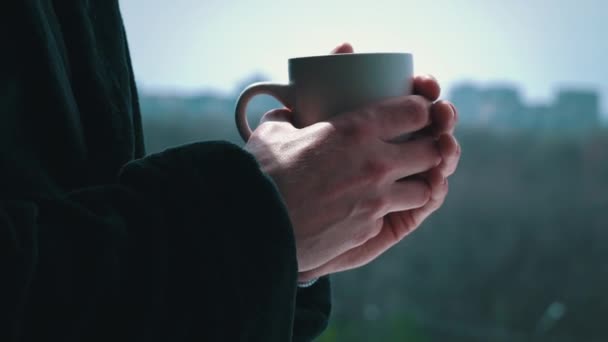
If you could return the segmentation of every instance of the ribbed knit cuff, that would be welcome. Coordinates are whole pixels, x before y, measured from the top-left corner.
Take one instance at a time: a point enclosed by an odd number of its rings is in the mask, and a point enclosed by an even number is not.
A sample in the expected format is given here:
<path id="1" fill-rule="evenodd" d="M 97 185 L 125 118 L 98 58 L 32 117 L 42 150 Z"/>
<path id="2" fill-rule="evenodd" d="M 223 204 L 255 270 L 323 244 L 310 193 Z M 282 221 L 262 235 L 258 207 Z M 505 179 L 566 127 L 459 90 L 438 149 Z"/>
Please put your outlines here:
<path id="1" fill-rule="evenodd" d="M 313 285 L 317 282 L 319 278 L 315 278 L 305 282 L 298 282 L 297 286 L 300 288 L 307 288 L 312 286 Z"/>

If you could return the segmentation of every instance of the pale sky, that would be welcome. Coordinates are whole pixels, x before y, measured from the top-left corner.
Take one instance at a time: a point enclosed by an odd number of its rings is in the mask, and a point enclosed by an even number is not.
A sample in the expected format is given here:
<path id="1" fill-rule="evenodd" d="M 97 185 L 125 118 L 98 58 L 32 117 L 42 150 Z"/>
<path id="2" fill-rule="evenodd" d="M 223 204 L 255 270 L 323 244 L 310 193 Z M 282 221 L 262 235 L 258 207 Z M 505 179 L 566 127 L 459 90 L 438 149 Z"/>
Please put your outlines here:
<path id="1" fill-rule="evenodd" d="M 490 82 L 506 82 L 519 85 L 526 98 L 535 101 L 546 101 L 559 87 L 570 86 L 599 89 L 602 93 L 604 114 L 608 110 L 608 0 L 456 0 L 394 1 L 390 0 L 344 1 L 319 0 L 297 1 L 257 0 L 122 0 L 121 5 L 129 39 L 136 76 L 142 89 L 187 92 L 204 90 L 235 91 L 235 85 L 258 70 L 278 81 L 287 80 L 287 58 L 306 55 L 325 54 L 340 42 L 350 41 L 358 52 L 401 51 L 414 53 L 415 73 L 433 73 L 446 88 L 460 80 L 472 80 L 484 84 Z"/>

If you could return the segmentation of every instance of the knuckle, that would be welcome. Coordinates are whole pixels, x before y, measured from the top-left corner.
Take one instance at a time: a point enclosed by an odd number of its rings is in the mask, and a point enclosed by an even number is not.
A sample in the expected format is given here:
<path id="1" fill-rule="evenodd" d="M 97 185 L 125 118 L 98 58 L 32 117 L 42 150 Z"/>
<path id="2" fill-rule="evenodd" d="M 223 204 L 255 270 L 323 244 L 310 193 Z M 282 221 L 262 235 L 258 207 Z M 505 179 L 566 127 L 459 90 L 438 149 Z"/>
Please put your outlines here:
<path id="1" fill-rule="evenodd" d="M 366 183 L 377 183 L 381 181 L 388 175 L 391 170 L 391 166 L 387 163 L 377 158 L 371 159 L 366 162 L 363 168 L 363 173 Z"/>
<path id="2" fill-rule="evenodd" d="M 438 187 L 436 191 L 433 195 L 433 200 L 438 201 L 443 201 L 447 195 L 449 189 L 447 181 L 445 181 Z"/>
<path id="3" fill-rule="evenodd" d="M 455 155 L 458 159 L 460 158 L 462 153 L 462 149 L 460 144 L 456 139 L 456 150 Z"/>
<path id="4" fill-rule="evenodd" d="M 448 184 L 447 179 L 446 181 L 442 183 L 442 184 L 433 195 L 428 202 L 431 203 L 430 208 L 430 209 L 434 211 L 441 207 L 444 203 L 448 192 Z"/>
<path id="5" fill-rule="evenodd" d="M 424 111 L 417 110 L 413 110 L 410 108 L 406 108 L 406 119 L 410 126 L 417 128 L 422 128 L 426 126 L 429 122 L 428 113 Z"/>
<path id="6" fill-rule="evenodd" d="M 359 246 L 365 243 L 377 235 L 377 231 L 375 225 L 368 225 L 370 226 L 366 226 L 362 229 L 354 233 L 353 238 L 353 243 Z"/>
<path id="7" fill-rule="evenodd" d="M 446 178 L 443 184 L 442 189 L 442 200 L 445 199 L 445 198 L 449 192 L 449 182 L 447 178 Z"/>
<path id="8" fill-rule="evenodd" d="M 366 114 L 367 110 L 365 110 L 362 115 L 358 116 L 354 115 L 344 115 L 344 119 L 338 124 L 338 128 L 341 133 L 345 137 L 349 140 L 354 142 L 358 144 L 363 142 L 367 140 L 372 134 L 370 125 L 366 124 L 367 120 L 364 118 L 370 114 Z"/>
<path id="9" fill-rule="evenodd" d="M 429 108 L 428 101 L 422 97 L 417 95 L 413 95 L 406 98 L 405 104 L 406 110 L 411 120 L 415 123 L 424 124 L 429 120 Z"/>
<path id="10" fill-rule="evenodd" d="M 433 200 L 433 201 L 428 209 L 433 212 L 440 208 L 443 204 L 444 202 L 444 198 L 440 198 L 440 199 Z"/>
<path id="11" fill-rule="evenodd" d="M 366 232 L 363 230 L 353 233 L 352 242 L 352 244 L 355 246 L 359 246 L 363 244 L 368 240 L 367 237 Z"/>
<path id="12" fill-rule="evenodd" d="M 442 161 L 443 160 L 442 155 L 440 149 L 438 145 L 432 138 L 429 139 L 423 142 L 423 152 L 429 159 L 433 161 L 433 163 L 435 166 L 439 165 Z"/>
<path id="13" fill-rule="evenodd" d="M 362 212 L 366 215 L 375 215 L 379 213 L 382 213 L 385 208 L 386 208 L 388 204 L 386 200 L 380 197 L 369 199 L 363 203 L 363 205 Z"/>
<path id="14" fill-rule="evenodd" d="M 384 216 L 383 218 L 374 220 L 372 223 L 373 230 L 372 231 L 372 237 L 374 237 L 381 233 L 382 229 L 384 225 Z"/>
<path id="15" fill-rule="evenodd" d="M 457 155 L 456 157 L 450 158 L 445 168 L 446 170 L 446 176 L 450 176 L 454 174 L 456 171 L 458 167 L 459 162 L 459 158 Z"/>
<path id="16" fill-rule="evenodd" d="M 442 196 L 437 202 L 437 203 L 436 207 L 438 208 L 442 206 L 444 204 L 445 200 L 445 196 Z"/>
<path id="17" fill-rule="evenodd" d="M 423 205 L 427 203 L 432 199 L 433 193 L 433 192 L 430 186 L 427 182 L 423 181 L 419 181 L 418 183 L 420 188 L 420 205 Z"/>

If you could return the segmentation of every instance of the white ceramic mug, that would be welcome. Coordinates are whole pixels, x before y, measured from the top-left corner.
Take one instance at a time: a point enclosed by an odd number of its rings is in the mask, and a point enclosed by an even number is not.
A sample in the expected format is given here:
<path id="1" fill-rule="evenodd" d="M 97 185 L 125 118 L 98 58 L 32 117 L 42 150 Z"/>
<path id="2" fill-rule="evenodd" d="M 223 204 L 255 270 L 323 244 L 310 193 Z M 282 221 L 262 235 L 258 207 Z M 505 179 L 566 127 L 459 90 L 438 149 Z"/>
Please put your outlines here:
<path id="1" fill-rule="evenodd" d="M 297 127 L 304 127 L 327 119 L 334 115 L 357 108 L 366 104 L 387 98 L 411 94 L 413 81 L 413 56 L 408 53 L 356 53 L 352 54 L 337 54 L 289 59 L 289 84 L 266 82 L 252 84 L 243 91 L 237 101 L 235 113 L 237 127 L 242 138 L 247 141 L 252 133 L 246 117 L 246 108 L 249 101 L 258 94 L 266 94 L 274 97 L 294 112 L 293 124 Z"/>

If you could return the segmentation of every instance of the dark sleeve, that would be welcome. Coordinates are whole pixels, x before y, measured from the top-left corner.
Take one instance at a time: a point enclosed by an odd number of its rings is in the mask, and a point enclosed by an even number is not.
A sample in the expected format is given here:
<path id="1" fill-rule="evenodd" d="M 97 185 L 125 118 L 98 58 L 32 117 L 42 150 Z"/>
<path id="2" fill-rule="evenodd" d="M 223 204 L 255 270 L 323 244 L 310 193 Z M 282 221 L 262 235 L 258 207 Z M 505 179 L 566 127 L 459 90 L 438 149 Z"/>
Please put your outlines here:
<path id="1" fill-rule="evenodd" d="M 306 288 L 299 288 L 297 291 L 296 302 L 295 323 L 293 331 L 293 342 L 305 342 L 310 341 L 319 336 L 327 327 L 329 320 L 329 315 L 331 311 L 331 300 L 330 281 L 328 275 L 319 279 L 313 286 Z"/>
<path id="2" fill-rule="evenodd" d="M 329 311 L 329 288 L 326 278 L 309 289 L 296 290 L 297 267 L 294 240 L 288 215 L 273 183 L 260 170 L 254 158 L 234 145 L 213 142 L 187 145 L 131 162 L 124 167 L 116 184 L 79 190 L 61 198 L 3 199 L 0 203 L 0 271 L 2 276 L 0 296 L 0 341 L 289 341 L 294 331 L 297 341 L 310 340 L 325 328 Z"/>

